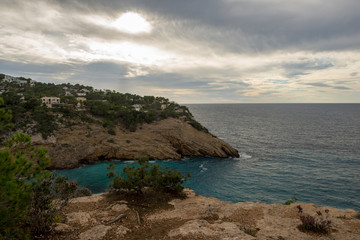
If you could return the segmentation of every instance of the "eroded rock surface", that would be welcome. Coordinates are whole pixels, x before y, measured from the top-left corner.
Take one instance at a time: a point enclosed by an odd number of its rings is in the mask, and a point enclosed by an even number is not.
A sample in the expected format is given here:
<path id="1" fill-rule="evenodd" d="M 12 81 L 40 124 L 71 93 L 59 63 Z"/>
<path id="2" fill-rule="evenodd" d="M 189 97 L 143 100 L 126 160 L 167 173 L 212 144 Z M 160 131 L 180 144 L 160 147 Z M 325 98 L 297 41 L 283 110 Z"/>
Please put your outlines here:
<path id="1" fill-rule="evenodd" d="M 107 233 L 111 228 L 111 227 L 103 225 L 98 225 L 80 234 L 79 237 L 80 240 L 100 240 L 104 238 Z"/>
<path id="2" fill-rule="evenodd" d="M 93 124 L 81 125 L 76 125 L 69 128 L 62 128 L 57 131 L 55 136 L 43 141 L 38 135 L 34 136 L 32 140 L 34 144 L 47 147 L 52 161 L 52 167 L 57 169 L 78 167 L 82 164 L 86 164 L 108 159 L 137 159 L 144 156 L 144 152 L 152 159 L 173 159 L 177 160 L 184 156 L 209 156 L 226 158 L 227 157 L 238 157 L 239 155 L 237 151 L 227 143 L 209 133 L 199 131 L 186 122 L 180 119 L 169 118 L 161 121 L 150 124 L 145 124 L 138 128 L 136 132 L 131 132 L 117 126 L 115 130 L 117 135 L 111 135 L 100 125 Z"/>
<path id="3" fill-rule="evenodd" d="M 236 240 L 240 239 L 251 240 L 255 239 L 260 240 L 329 240 L 351 240 L 360 239 L 360 220 L 356 211 L 349 209 L 338 209 L 330 207 L 318 207 L 313 204 L 306 204 L 298 203 L 290 205 L 257 203 L 248 202 L 242 203 L 232 203 L 196 195 L 192 190 L 186 189 L 187 199 L 175 199 L 169 202 L 172 207 L 161 208 L 153 212 L 140 214 L 141 225 L 138 224 L 137 218 L 132 206 L 124 200 L 107 200 L 106 194 L 101 194 L 73 199 L 63 211 L 67 219 L 66 223 L 61 223 L 54 226 L 54 232 L 49 239 L 168 239 L 172 240 L 179 239 L 199 239 L 214 240 L 221 239 Z M 327 208 L 329 212 L 329 218 L 332 222 L 331 226 L 332 231 L 326 235 L 302 232 L 297 228 L 300 223 L 297 206 L 301 204 L 304 214 L 315 215 L 317 211 L 324 212 Z M 121 214 L 126 214 L 119 220 L 108 224 L 110 220 L 114 219 Z"/>

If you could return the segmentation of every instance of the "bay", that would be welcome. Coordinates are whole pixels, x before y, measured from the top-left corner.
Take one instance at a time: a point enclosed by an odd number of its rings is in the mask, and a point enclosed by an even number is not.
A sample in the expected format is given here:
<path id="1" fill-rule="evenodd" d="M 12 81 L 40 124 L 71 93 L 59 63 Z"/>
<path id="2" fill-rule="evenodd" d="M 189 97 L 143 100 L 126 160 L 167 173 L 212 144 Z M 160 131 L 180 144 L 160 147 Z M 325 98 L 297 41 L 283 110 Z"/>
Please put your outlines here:
<path id="1" fill-rule="evenodd" d="M 223 159 L 206 157 L 202 158 L 185 158 L 180 161 L 154 161 L 192 175 L 185 185 L 193 189 L 198 194 L 233 202 L 251 202 L 283 203 L 294 195 L 302 202 L 310 202 L 322 206 L 331 206 L 339 208 L 350 208 L 360 211 L 360 205 L 360 104 L 187 104 L 196 119 L 215 135 L 229 143 L 239 151 L 241 157 L 234 159 Z M 55 171 L 56 173 L 67 176 L 72 180 L 78 181 L 80 186 L 88 187 L 95 193 L 106 191 L 110 182 L 106 175 L 109 162 L 102 162 L 76 169 Z M 134 161 L 114 161 L 118 171 Z"/>

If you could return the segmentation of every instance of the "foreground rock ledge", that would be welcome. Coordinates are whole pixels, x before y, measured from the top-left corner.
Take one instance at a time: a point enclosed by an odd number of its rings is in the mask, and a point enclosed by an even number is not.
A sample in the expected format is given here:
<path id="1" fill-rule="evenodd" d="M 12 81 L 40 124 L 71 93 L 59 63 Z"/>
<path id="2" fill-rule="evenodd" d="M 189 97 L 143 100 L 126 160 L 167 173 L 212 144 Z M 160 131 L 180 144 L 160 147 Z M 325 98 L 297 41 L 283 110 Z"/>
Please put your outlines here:
<path id="1" fill-rule="evenodd" d="M 277 240 L 282 239 L 290 240 L 325 239 L 353 240 L 360 239 L 360 221 L 357 217 L 357 212 L 350 209 L 343 210 L 330 207 L 318 207 L 313 204 L 301 204 L 305 213 L 312 215 L 320 210 L 329 209 L 329 218 L 332 222 L 333 231 L 328 235 L 318 235 L 301 232 L 296 227 L 301 223 L 297 214 L 296 204 L 289 205 L 256 203 L 234 203 L 226 202 L 213 198 L 208 198 L 196 195 L 192 190 L 186 189 L 187 198 L 182 200 L 176 199 L 169 202 L 173 207 L 155 211 L 141 216 L 142 226 L 138 225 L 134 211 L 127 207 L 127 202 L 121 200 L 113 202 L 108 200 L 105 193 L 71 200 L 69 204 L 64 210 L 65 217 L 64 222 L 55 227 L 49 239 L 183 239 L 226 239 L 230 240 L 241 239 Z M 105 223 L 120 214 L 126 214 L 125 218 L 109 225 Z"/>
<path id="2" fill-rule="evenodd" d="M 228 157 L 239 157 L 237 150 L 232 147 L 227 143 L 209 133 L 199 131 L 186 122 L 180 119 L 169 118 L 155 123 L 142 125 L 136 132 L 130 132 L 118 126 L 115 129 L 117 135 L 110 135 L 102 126 L 94 124 L 85 124 L 81 126 L 77 125 L 70 128 L 62 128 L 55 133 L 55 135 L 44 140 L 38 135 L 32 137 L 33 143 L 40 146 L 44 146 L 49 149 L 49 154 L 52 161 L 52 168 L 59 169 L 80 167 L 83 164 L 90 164 L 100 160 L 123 159 L 137 159 L 141 157 L 146 153 L 151 159 L 156 159 L 160 160 L 169 159 L 179 160 L 184 156 L 208 156 L 225 158 Z"/>

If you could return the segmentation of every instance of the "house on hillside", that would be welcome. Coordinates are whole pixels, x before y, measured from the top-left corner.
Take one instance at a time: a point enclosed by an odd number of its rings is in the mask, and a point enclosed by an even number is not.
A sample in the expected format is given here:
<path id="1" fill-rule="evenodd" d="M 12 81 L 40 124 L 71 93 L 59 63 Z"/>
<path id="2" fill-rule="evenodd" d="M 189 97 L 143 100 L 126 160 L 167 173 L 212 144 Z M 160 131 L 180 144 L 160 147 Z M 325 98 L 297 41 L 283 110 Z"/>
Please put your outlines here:
<path id="1" fill-rule="evenodd" d="M 86 98 L 84 97 L 76 97 L 77 103 L 76 107 L 77 106 L 79 108 L 83 107 L 84 105 L 85 100 L 86 102 Z"/>
<path id="2" fill-rule="evenodd" d="M 42 104 L 46 105 L 48 108 L 52 108 L 60 105 L 61 104 L 60 102 L 60 98 L 58 97 L 42 97 L 41 100 L 42 100 Z"/>
<path id="3" fill-rule="evenodd" d="M 91 92 L 90 90 L 84 88 L 79 91 L 81 92 L 87 94 Z"/>
<path id="4" fill-rule="evenodd" d="M 133 107 L 134 107 L 136 111 L 140 111 L 142 107 L 142 105 L 138 104 L 134 104 Z"/>
<path id="5" fill-rule="evenodd" d="M 26 80 L 17 79 L 12 81 L 20 85 L 24 85 L 28 83 L 28 81 Z"/>
<path id="6" fill-rule="evenodd" d="M 161 110 L 165 110 L 169 105 L 170 104 L 162 104 L 161 106 Z"/>
<path id="7" fill-rule="evenodd" d="M 5 75 L 3 79 L 4 82 L 10 82 L 14 81 L 19 80 L 17 77 L 13 77 L 9 75 Z"/>
<path id="8" fill-rule="evenodd" d="M 29 83 L 30 87 L 34 87 L 36 82 L 35 80 L 30 79 Z"/>

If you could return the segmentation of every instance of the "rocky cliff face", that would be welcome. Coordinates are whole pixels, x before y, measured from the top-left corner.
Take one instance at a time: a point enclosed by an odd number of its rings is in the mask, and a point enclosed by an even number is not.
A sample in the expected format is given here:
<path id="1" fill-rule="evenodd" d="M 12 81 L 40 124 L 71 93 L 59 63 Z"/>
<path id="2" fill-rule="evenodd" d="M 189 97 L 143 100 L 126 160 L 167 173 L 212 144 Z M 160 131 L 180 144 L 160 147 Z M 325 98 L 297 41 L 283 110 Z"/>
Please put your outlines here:
<path id="1" fill-rule="evenodd" d="M 173 159 L 177 160 L 184 156 L 196 156 L 231 157 L 238 157 L 239 155 L 237 151 L 224 141 L 208 133 L 199 131 L 183 120 L 170 118 L 151 124 L 145 124 L 135 132 L 130 132 L 118 126 L 116 129 L 116 135 L 110 135 L 102 126 L 94 124 L 83 125 L 83 126 L 76 125 L 70 128 L 62 128 L 56 132 L 54 136 L 44 140 L 38 135 L 31 137 L 34 145 L 43 146 L 49 149 L 49 154 L 52 160 L 52 168 L 62 169 L 67 168 L 74 168 L 83 164 L 87 164 L 102 160 L 115 159 L 136 159 L 147 155 L 152 159 Z"/>
<path id="2" fill-rule="evenodd" d="M 360 239 L 360 221 L 356 211 L 349 209 L 345 210 L 328 207 L 318 207 L 313 204 L 301 204 L 304 214 L 314 215 L 318 211 L 329 210 L 329 218 L 332 222 L 331 232 L 327 234 L 318 234 L 300 231 L 297 226 L 301 224 L 296 204 L 289 205 L 256 203 L 249 202 L 239 203 L 224 202 L 214 198 L 208 198 L 196 195 L 192 190 L 186 189 L 187 199 L 174 199 L 170 201 L 168 207 L 140 212 L 138 219 L 134 207 L 141 209 L 142 205 L 138 206 L 124 199 L 111 197 L 111 194 L 104 193 L 91 196 L 72 199 L 69 204 L 62 212 L 65 216 L 61 222 L 56 225 L 48 239 L 79 239 L 86 240 L 91 239 L 95 240 L 106 239 L 184 239 L 188 240 L 192 239 L 217 240 L 221 239 L 236 240 L 316 240 L 327 240 L 331 239 L 350 240 Z M 123 218 L 114 222 L 119 216 Z"/>

